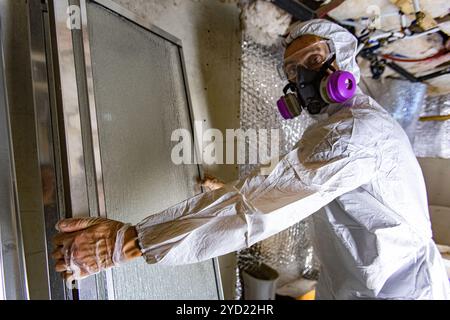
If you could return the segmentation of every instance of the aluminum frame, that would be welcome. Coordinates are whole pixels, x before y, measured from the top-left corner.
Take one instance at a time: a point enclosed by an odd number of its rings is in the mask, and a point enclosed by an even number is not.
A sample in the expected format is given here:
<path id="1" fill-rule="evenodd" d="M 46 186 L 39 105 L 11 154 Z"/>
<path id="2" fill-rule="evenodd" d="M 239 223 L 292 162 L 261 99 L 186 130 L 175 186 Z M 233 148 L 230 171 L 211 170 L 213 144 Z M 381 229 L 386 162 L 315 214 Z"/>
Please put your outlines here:
<path id="1" fill-rule="evenodd" d="M 58 274 L 49 265 L 49 248 L 51 248 L 51 244 L 50 240 L 55 233 L 54 225 L 61 217 L 59 213 L 63 212 L 64 204 L 59 201 L 58 195 L 63 194 L 62 187 L 57 183 L 61 180 L 57 170 L 58 166 L 56 160 L 59 151 L 53 149 L 56 144 L 58 134 L 55 135 L 56 122 L 52 121 L 51 112 L 56 102 L 51 103 L 50 85 L 49 84 L 52 73 L 48 72 L 51 67 L 51 59 L 48 59 L 48 48 L 51 46 L 45 41 L 49 34 L 46 28 L 46 18 L 48 21 L 48 14 L 46 17 L 46 8 L 42 6 L 39 1 L 32 0 L 29 2 L 28 19 L 29 32 L 33 31 L 33 35 L 30 39 L 30 57 L 32 86 L 34 110 L 36 118 L 36 130 L 39 168 L 42 177 L 43 170 L 47 170 L 49 174 L 49 183 L 54 193 L 43 202 L 43 210 L 45 225 L 45 232 L 47 259 L 47 272 L 49 280 L 49 284 L 47 290 L 51 299 L 64 299 L 66 295 L 63 282 Z"/>
<path id="2" fill-rule="evenodd" d="M 0 186 L 0 292 L 0 300 L 27 300 L 29 297 L 25 259 L 21 227 L 20 212 L 18 203 L 13 148 L 11 133 L 10 119 L 7 95 L 3 49 L 2 28 L 0 20 L 0 175 L 2 183 Z"/>
<path id="3" fill-rule="evenodd" d="M 95 182 L 97 198 L 97 216 L 106 217 L 106 205 L 103 181 L 103 174 L 102 170 L 100 146 L 97 121 L 97 112 L 95 102 L 91 54 L 87 21 L 87 7 L 85 1 L 76 1 L 81 10 L 81 30 L 82 44 L 84 56 L 84 74 L 86 78 L 86 90 L 89 113 L 90 133 L 92 138 L 91 143 L 91 148 L 93 152 L 93 158 L 92 160 L 94 168 L 93 176 L 95 176 Z M 106 291 L 105 299 L 114 300 L 115 298 L 113 283 L 112 271 L 109 269 L 104 272 L 104 278 L 100 275 L 98 280 L 102 282 Z"/>

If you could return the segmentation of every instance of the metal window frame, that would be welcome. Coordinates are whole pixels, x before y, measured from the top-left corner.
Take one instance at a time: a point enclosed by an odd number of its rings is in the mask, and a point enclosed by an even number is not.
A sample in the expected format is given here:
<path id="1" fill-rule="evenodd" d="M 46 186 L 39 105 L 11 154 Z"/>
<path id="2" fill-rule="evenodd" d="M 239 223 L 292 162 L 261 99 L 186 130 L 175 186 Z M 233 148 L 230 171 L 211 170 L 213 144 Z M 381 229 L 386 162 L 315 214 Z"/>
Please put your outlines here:
<path id="1" fill-rule="evenodd" d="M 38 137 L 42 142 L 39 149 L 45 151 L 44 144 L 60 143 L 61 150 L 53 150 L 53 154 L 46 156 L 56 160 L 51 164 L 55 172 L 55 185 L 57 192 L 50 206 L 45 206 L 46 229 L 53 229 L 55 220 L 63 217 L 106 216 L 106 208 L 97 121 L 97 115 L 95 102 L 87 14 L 87 2 L 93 2 L 177 46 L 180 60 L 191 129 L 194 134 L 192 107 L 181 40 L 164 31 L 110 0 L 47 0 L 44 6 L 40 0 L 30 0 L 30 34 L 35 32 L 34 28 L 44 25 L 43 32 L 44 36 L 37 34 L 36 41 L 42 43 L 42 37 L 47 43 L 47 54 L 53 58 L 43 66 L 42 59 L 37 53 L 42 52 L 42 44 L 32 46 L 32 65 L 35 72 L 41 74 L 45 69 L 56 74 L 53 85 L 51 79 L 39 79 L 37 74 L 33 79 L 33 89 L 35 93 L 35 104 L 43 106 L 36 109 L 37 116 L 50 112 L 50 108 L 58 108 L 59 119 L 44 118 L 48 121 L 39 124 L 52 129 L 53 137 Z M 58 283 L 50 285 L 51 297 L 70 299 L 114 299 L 114 287 L 111 269 L 77 283 L 78 290 L 65 290 L 61 280 L 56 280 L 53 266 L 50 261 L 48 268 L 50 280 Z M 80 9 L 81 29 L 70 29 L 66 26 L 69 5 Z M 218 299 L 223 299 L 223 294 L 217 257 L 212 260 L 215 275 Z M 39 88 L 45 80 L 50 84 L 49 89 L 54 86 L 54 92 L 46 97 L 39 95 Z M 47 230 L 47 243 L 50 248 L 53 231 Z M 58 169 L 62 163 L 67 163 L 66 168 L 58 173 Z M 38 17 L 37 11 L 44 12 L 44 19 Z M 201 168 L 197 165 L 199 177 L 202 175 Z M 84 163 L 79 163 L 78 159 L 84 159 Z M 83 146 L 77 150 L 74 145 Z M 71 115 L 70 124 L 67 116 Z"/>
<path id="2" fill-rule="evenodd" d="M 3 179 L 0 184 L 0 300 L 25 300 L 29 299 L 25 258 L 21 228 L 20 212 L 18 202 L 13 147 L 11 133 L 10 118 L 6 85 L 2 32 L 2 21 L 0 21 L 0 171 Z"/>

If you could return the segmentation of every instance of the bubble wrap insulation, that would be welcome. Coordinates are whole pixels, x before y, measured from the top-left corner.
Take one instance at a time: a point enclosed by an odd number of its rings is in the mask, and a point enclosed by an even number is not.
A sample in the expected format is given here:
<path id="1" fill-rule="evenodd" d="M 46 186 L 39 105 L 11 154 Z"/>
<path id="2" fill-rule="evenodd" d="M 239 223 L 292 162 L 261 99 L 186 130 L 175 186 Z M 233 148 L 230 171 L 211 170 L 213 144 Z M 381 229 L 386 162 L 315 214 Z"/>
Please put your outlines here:
<path id="1" fill-rule="evenodd" d="M 419 121 L 416 130 L 416 134 L 413 147 L 417 157 L 429 157 L 450 158 L 450 120 L 444 121 Z M 450 94 L 433 97 L 427 97 L 421 116 L 450 115 Z"/>
<path id="2" fill-rule="evenodd" d="M 277 65 L 282 59 L 283 47 L 279 44 L 268 47 L 256 43 L 243 34 L 242 46 L 240 126 L 243 130 L 252 129 L 272 129 L 279 129 L 280 147 L 280 155 L 287 153 L 298 141 L 307 127 L 314 121 L 305 114 L 295 119 L 287 121 L 282 119 L 277 110 L 276 101 L 282 94 L 282 90 L 285 84 L 279 77 L 276 69 Z M 263 262 L 267 264 L 278 271 L 280 275 L 278 282 L 279 287 L 305 274 L 318 269 L 318 263 L 314 256 L 310 237 L 312 230 L 312 224 L 309 218 L 247 249 L 237 253 L 237 272 L 236 299 L 242 299 L 242 280 L 240 276 L 241 270 L 249 269 Z M 239 173 L 242 178 L 251 172 L 256 165 L 240 165 Z M 256 148 L 253 144 L 246 148 Z"/>

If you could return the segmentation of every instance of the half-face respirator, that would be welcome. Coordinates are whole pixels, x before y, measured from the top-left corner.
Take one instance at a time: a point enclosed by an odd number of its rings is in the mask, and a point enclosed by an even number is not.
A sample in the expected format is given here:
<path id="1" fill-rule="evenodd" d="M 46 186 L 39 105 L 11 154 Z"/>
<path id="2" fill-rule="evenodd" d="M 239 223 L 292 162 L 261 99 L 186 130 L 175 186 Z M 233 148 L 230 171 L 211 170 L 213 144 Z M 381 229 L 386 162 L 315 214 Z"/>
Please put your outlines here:
<path id="1" fill-rule="evenodd" d="M 280 113 L 284 119 L 292 119 L 300 115 L 304 108 L 311 114 L 318 114 L 326 106 L 333 103 L 342 103 L 353 97 L 357 86 L 355 78 L 351 72 L 338 70 L 333 65 L 335 58 L 335 53 L 330 48 L 333 44 L 329 41 L 321 41 L 304 49 L 285 59 L 281 71 L 287 78 L 289 82 L 283 89 L 284 95 L 276 102 Z"/>

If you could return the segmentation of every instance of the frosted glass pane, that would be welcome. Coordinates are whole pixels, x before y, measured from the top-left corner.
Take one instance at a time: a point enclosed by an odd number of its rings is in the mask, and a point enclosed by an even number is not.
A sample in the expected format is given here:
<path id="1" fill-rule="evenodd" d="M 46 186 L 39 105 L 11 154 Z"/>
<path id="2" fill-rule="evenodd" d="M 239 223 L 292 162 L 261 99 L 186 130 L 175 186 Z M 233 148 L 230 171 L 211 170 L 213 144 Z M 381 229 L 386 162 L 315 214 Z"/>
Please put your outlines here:
<path id="1" fill-rule="evenodd" d="M 178 47 L 162 38 L 103 8 L 88 2 L 88 16 L 96 102 L 107 214 L 109 218 L 134 223 L 169 206 L 177 203 L 194 194 L 194 186 L 198 168 L 194 165 L 186 166 L 177 166 L 173 164 L 170 157 L 173 144 L 170 140 L 172 130 L 179 128 L 190 129 L 188 109 Z M 218 295 L 214 270 L 212 260 L 202 263 L 184 266 L 171 267 L 146 264 L 142 258 L 137 261 L 113 270 L 115 293 L 117 299 L 217 299 Z"/>

